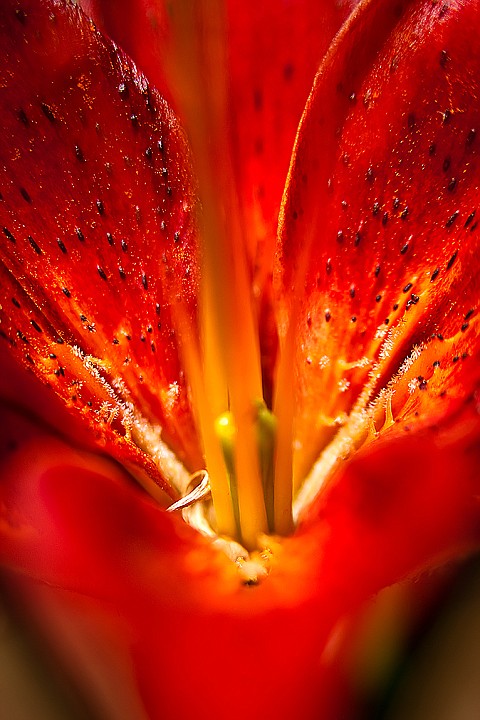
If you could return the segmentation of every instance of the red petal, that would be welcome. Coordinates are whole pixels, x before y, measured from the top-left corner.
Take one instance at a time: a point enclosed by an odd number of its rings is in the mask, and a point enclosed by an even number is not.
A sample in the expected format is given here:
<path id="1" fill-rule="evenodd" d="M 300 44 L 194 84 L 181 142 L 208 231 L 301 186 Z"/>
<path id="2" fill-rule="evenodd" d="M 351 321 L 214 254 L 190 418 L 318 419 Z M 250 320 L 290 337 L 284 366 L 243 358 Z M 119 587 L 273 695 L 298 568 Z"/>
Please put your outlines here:
<path id="1" fill-rule="evenodd" d="M 279 207 L 297 128 L 316 70 L 333 37 L 358 0 L 344 0 L 340 3 L 329 0 L 300 0 L 293 4 L 271 0 L 261 3 L 251 0 L 240 4 L 234 0 L 226 3 L 226 17 L 229 67 L 225 71 L 228 84 L 228 110 L 231 135 L 230 149 L 237 176 L 237 190 L 252 260 L 256 259 L 258 242 L 262 244 L 259 261 L 265 263 L 261 273 L 269 273 Z M 83 0 L 84 7 L 95 19 L 136 61 L 156 86 L 163 91 L 167 80 L 165 70 L 168 66 L 169 16 L 174 11 L 164 3 L 147 0 L 122 0 L 121 4 L 107 0 Z M 207 15 L 217 10 L 207 3 L 203 12 Z M 213 43 L 217 40 L 207 33 L 204 43 Z"/>
<path id="2" fill-rule="evenodd" d="M 216 191 L 224 196 L 228 216 L 239 212 L 243 238 L 247 248 L 258 305 L 265 394 L 270 399 L 277 344 L 271 309 L 271 271 L 279 208 L 298 124 L 317 68 L 333 37 L 358 0 L 345 0 L 341 3 L 330 0 L 299 0 L 294 3 L 279 3 L 275 0 L 259 3 L 254 0 L 239 3 L 234 0 L 225 3 L 226 8 L 209 3 L 195 6 L 199 28 L 196 36 L 207 59 L 202 77 L 215 77 L 216 69 L 207 66 L 219 37 L 215 34 L 222 23 L 215 22 L 216 14 L 225 11 L 226 36 L 222 40 L 227 43 L 225 72 L 227 113 L 226 126 L 223 131 L 228 137 L 213 165 L 219 168 L 225 164 L 224 152 L 230 157 L 226 165 L 232 164 L 234 189 L 237 206 L 232 208 L 225 186 L 231 181 L 222 177 Z M 108 0 L 84 0 L 83 4 L 99 24 L 130 54 L 162 91 L 169 85 L 168 70 L 174 56 L 171 21 L 176 9 L 160 2 L 154 3 L 149 0 L 122 0 L 121 6 Z M 200 101 L 205 106 L 197 112 L 207 117 L 215 103 L 211 100 L 212 88 L 206 85 Z M 182 106 L 177 86 L 172 93 Z M 183 41 L 181 27 L 173 31 L 178 33 Z M 230 228 L 226 231 L 231 235 L 235 232 Z"/>
<path id="3" fill-rule="evenodd" d="M 472 52 L 480 28 L 480 13 L 476 2 L 435 3 L 415 1 L 391 4 L 375 0 L 362 4 L 331 51 L 318 76 L 299 135 L 284 208 L 277 276 L 281 333 L 286 338 L 288 320 L 298 323 L 290 331 L 298 349 L 297 442 L 302 447 L 298 473 L 302 476 L 335 430 L 327 424 L 350 410 L 369 376 L 378 375 L 372 385 L 370 399 L 400 370 L 404 377 L 392 385 L 394 419 L 408 418 L 411 423 L 437 421 L 472 392 L 479 379 L 477 313 L 479 280 L 477 212 L 479 103 L 479 56 Z M 426 347 L 407 372 L 403 361 L 411 362 Z"/>
<path id="4" fill-rule="evenodd" d="M 229 717 L 265 718 L 272 714 L 280 720 L 295 717 L 312 720 L 320 715 L 340 717 L 345 688 L 335 684 L 330 664 L 341 623 L 370 595 L 398 579 L 466 551 L 480 541 L 478 495 L 478 449 L 467 436 L 455 444 L 454 456 L 449 445 L 439 449 L 437 438 L 430 434 L 407 446 L 403 441 L 357 457 L 317 506 L 311 523 L 276 549 L 278 563 L 267 580 L 255 588 L 239 586 L 235 568 L 198 535 L 144 498 L 112 464 L 68 450 L 47 436 L 28 440 L 24 424 L 17 433 L 14 419 L 4 416 L 5 440 L 10 449 L 2 465 L 0 544 L 0 562 L 41 580 L 43 585 L 26 582 L 28 596 L 50 638 L 54 637 L 76 674 L 92 661 L 79 650 L 86 644 L 102 672 L 101 682 L 123 677 L 130 657 L 134 684 L 150 717 L 224 718 L 227 703 L 236 698 Z M 10 450 L 12 437 L 19 443 L 17 451 Z M 101 670 L 102 658 L 111 659 L 106 669 Z"/>
<path id="5" fill-rule="evenodd" d="M 172 306 L 181 292 L 190 314 L 194 309 L 197 266 L 194 233 L 195 193 L 190 175 L 188 150 L 181 130 L 165 102 L 150 88 L 125 56 L 98 34 L 76 6 L 48 2 L 24 2 L 20 7 L 14 1 L 2 3 L 0 18 L 4 57 L 2 103 L 3 130 L 0 143 L 3 171 L 0 222 L 3 228 L 1 249 L 2 333 L 13 353 L 54 389 L 70 406 L 88 419 L 103 442 L 114 443 L 116 455 L 144 464 L 150 473 L 159 476 L 155 467 L 127 437 L 133 419 L 129 403 L 133 403 L 146 422 L 162 424 L 163 436 L 188 464 L 198 466 L 200 459 L 175 336 Z"/>
<path id="6" fill-rule="evenodd" d="M 124 656 L 132 658 L 133 678 L 149 717 L 175 718 L 180 717 L 223 718 L 230 698 L 236 696 L 235 708 L 228 712 L 231 718 L 266 718 L 272 711 L 279 720 L 296 716 L 312 720 L 329 707 L 329 689 L 319 669 L 319 655 L 337 612 L 334 607 L 320 613 L 312 595 L 317 586 L 305 582 L 305 572 L 310 578 L 310 568 L 298 567 L 295 555 L 272 584 L 252 589 L 240 586 L 235 566 L 190 528 L 146 499 L 108 462 L 69 450 L 47 436 L 28 439 L 26 427 L 5 416 L 7 454 L 2 463 L 2 484 L 0 490 L 0 563 L 41 581 L 41 586 L 26 581 L 27 595 L 51 640 L 63 646 L 75 674 L 85 662 L 79 649 L 84 643 L 106 644 L 107 657 L 115 652 L 109 672 L 102 671 L 101 683 L 112 673 L 120 678 L 125 670 Z M 285 581 L 293 571 L 297 582 Z M 10 440 L 15 439 L 18 447 L 12 451 Z M 81 637 L 75 643 L 75 626 Z M 15 587 L 13 575 L 8 581 Z"/>
<path id="7" fill-rule="evenodd" d="M 348 466 L 340 471 L 336 480 L 310 510 L 310 521 L 314 525 L 303 531 L 314 536 L 320 526 L 327 535 L 322 571 L 327 577 L 339 575 L 338 567 L 344 568 L 338 583 L 340 593 L 345 583 L 351 583 L 349 602 L 355 602 L 355 596 L 373 592 L 403 577 L 412 576 L 423 568 L 438 565 L 476 549 L 480 540 L 480 512 L 478 468 L 480 450 L 475 425 L 476 407 L 464 415 L 464 427 L 446 427 L 443 432 L 430 430 L 392 440 L 386 438 L 367 449 L 361 450 Z"/>

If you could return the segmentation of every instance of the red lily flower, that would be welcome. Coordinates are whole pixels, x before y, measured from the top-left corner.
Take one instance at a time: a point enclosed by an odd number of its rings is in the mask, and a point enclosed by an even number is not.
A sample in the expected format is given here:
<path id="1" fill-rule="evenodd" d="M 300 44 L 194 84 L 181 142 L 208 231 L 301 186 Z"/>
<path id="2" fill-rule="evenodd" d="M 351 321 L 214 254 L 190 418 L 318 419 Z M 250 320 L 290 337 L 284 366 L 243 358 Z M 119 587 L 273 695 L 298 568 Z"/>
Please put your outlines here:
<path id="1" fill-rule="evenodd" d="M 474 51 L 480 22 L 478 1 L 370 0 L 340 4 L 304 2 L 285 15 L 275 2 L 240 9 L 235 2 L 195 18 L 181 9 L 164 14 L 147 2 L 121 4 L 139 14 L 112 14 L 107 2 L 84 5 L 152 76 L 161 94 L 150 87 L 129 58 L 74 5 L 57 0 L 4 0 L 0 9 L 3 60 L 1 74 L 1 270 L 0 331 L 2 338 L 2 480 L 0 486 L 0 560 L 10 588 L 14 587 L 83 686 L 94 694 L 94 708 L 103 717 L 343 717 L 348 703 L 338 670 L 343 623 L 383 588 L 471 552 L 479 543 L 478 292 L 478 198 L 479 58 Z M 189 491 L 191 479 L 206 466 L 213 498 L 179 514 L 165 509 Z M 295 130 L 316 66 L 325 52 L 295 138 Z M 164 45 L 139 42 L 140 37 L 164 37 Z"/>

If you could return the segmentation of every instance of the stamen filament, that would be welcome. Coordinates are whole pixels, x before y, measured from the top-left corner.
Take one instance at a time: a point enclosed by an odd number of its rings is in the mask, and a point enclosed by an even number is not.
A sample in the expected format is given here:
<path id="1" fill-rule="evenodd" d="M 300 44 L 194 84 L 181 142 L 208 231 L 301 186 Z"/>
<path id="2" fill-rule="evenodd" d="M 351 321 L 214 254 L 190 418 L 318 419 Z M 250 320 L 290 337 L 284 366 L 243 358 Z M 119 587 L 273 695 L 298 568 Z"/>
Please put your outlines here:
<path id="1" fill-rule="evenodd" d="M 200 403 L 198 418 L 211 483 L 213 500 L 219 529 L 231 525 L 232 518 L 238 517 L 239 527 L 231 535 L 241 540 L 249 549 L 256 547 L 258 536 L 268 530 L 262 483 L 259 466 L 256 426 L 256 403 L 262 396 L 261 368 L 257 326 L 253 311 L 251 292 L 241 232 L 228 144 L 228 126 L 226 118 L 225 55 L 225 22 L 220 5 L 216 2 L 185 2 L 175 6 L 173 20 L 177 75 L 175 86 L 179 91 L 179 103 L 183 110 L 195 159 L 202 210 L 202 289 L 200 318 L 202 333 L 202 362 L 191 361 L 188 370 L 196 403 Z M 234 479 L 238 510 L 234 505 L 221 445 L 214 428 L 216 418 L 229 410 L 234 414 L 236 430 L 234 461 Z M 216 39 L 205 46 L 201 44 L 202 26 L 209 23 L 209 37 Z M 225 512 L 224 501 L 228 495 L 231 511 Z M 219 186 L 223 192 L 218 196 Z"/>
<path id="2" fill-rule="evenodd" d="M 293 529 L 292 511 L 293 485 L 292 477 L 293 469 L 293 449 L 292 445 L 294 408 L 294 399 L 292 377 L 294 360 L 293 355 L 293 342 L 289 342 L 293 327 L 291 324 L 287 332 L 287 337 L 282 347 L 275 385 L 274 412 L 277 422 L 277 434 L 274 471 L 274 522 L 275 532 L 282 535 L 288 535 Z"/>

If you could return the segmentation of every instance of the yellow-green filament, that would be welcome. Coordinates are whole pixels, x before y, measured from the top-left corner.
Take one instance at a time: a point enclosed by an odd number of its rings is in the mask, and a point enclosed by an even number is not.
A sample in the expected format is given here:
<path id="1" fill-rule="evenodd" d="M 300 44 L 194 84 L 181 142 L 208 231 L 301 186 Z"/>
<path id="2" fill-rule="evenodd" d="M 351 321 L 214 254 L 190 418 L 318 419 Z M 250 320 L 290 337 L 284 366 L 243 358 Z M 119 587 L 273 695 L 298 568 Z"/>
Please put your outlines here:
<path id="1" fill-rule="evenodd" d="M 283 531 L 277 524 L 274 447 L 275 443 L 275 420 L 263 403 L 261 367 L 257 320 L 241 222 L 229 145 L 229 127 L 227 110 L 226 43 L 227 32 L 223 4 L 217 0 L 186 0 L 172 6 L 172 71 L 178 104 L 182 109 L 192 147 L 202 209 L 200 232 L 202 243 L 202 283 L 200 303 L 201 343 L 193 351 L 187 347 L 185 363 L 193 400 L 197 408 L 197 420 L 210 479 L 217 531 L 234 537 L 250 549 L 255 549 L 262 533 Z M 280 493 L 282 507 L 289 496 L 291 518 L 291 471 L 286 481 L 289 489 Z M 202 42 L 206 32 L 211 40 L 207 43 Z"/>

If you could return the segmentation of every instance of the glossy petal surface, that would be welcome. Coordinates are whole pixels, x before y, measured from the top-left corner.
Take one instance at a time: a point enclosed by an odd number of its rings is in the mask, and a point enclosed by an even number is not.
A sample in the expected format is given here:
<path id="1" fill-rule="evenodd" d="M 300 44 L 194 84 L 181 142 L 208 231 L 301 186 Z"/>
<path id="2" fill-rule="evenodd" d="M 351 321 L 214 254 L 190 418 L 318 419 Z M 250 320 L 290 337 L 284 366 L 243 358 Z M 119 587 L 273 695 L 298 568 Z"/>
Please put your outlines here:
<path id="1" fill-rule="evenodd" d="M 277 270 L 281 335 L 297 345 L 296 476 L 304 475 L 317 454 L 347 417 L 367 380 L 370 384 L 368 399 L 373 400 L 383 386 L 391 399 L 394 421 L 406 420 L 418 426 L 439 421 L 465 396 L 471 394 L 478 381 L 478 331 L 476 322 L 479 284 L 477 210 L 479 175 L 477 137 L 480 120 L 478 102 L 478 56 L 473 52 L 480 22 L 479 3 L 373 2 L 364 3 L 328 54 L 317 79 L 300 132 L 285 203 Z M 385 396 L 375 417 L 377 431 L 385 420 Z"/>
<path id="2" fill-rule="evenodd" d="M 144 466 L 157 482 L 163 482 L 151 460 L 138 450 L 146 438 L 129 441 L 137 433 L 162 425 L 163 437 L 191 467 L 201 462 L 182 374 L 173 315 L 179 301 L 193 319 L 196 299 L 195 192 L 189 169 L 189 155 L 184 136 L 167 105 L 138 74 L 130 61 L 97 33 L 78 8 L 54 3 L 4 2 L 1 9 L 0 21 L 3 41 L 2 96 L 3 129 L 0 146 L 3 169 L 1 216 L 1 239 L 2 334 L 13 353 L 46 382 L 94 428 L 99 440 L 124 459 Z"/>

